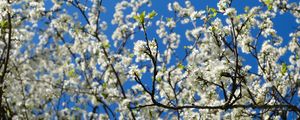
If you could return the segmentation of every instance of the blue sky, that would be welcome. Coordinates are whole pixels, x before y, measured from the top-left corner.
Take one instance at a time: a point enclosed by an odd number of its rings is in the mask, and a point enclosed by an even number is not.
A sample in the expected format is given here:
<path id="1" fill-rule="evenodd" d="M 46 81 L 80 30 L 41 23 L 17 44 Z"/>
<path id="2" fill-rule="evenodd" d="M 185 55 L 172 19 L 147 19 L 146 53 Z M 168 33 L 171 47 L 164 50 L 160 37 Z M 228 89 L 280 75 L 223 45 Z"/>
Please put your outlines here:
<path id="1" fill-rule="evenodd" d="M 290 13 L 284 13 L 283 15 L 279 14 L 273 19 L 272 20 L 274 23 L 274 27 L 278 34 L 279 35 L 284 39 L 283 43 L 285 44 L 289 42 L 290 38 L 288 34 L 295 30 L 297 26 L 295 19 Z M 173 17 L 175 13 L 168 11 L 167 7 L 168 3 L 175 1 L 173 0 L 153 0 L 152 2 L 152 6 L 150 7 L 145 7 L 147 6 L 141 7 L 143 8 L 138 11 L 143 12 L 141 11 L 146 11 L 151 12 L 149 11 L 155 10 L 158 14 L 158 16 L 156 16 L 156 20 L 161 18 L 161 16 L 166 17 Z M 186 25 L 182 25 L 179 23 L 175 29 L 174 31 L 180 34 L 181 36 L 180 46 L 178 50 L 179 56 L 183 56 L 185 54 L 184 51 L 184 45 L 188 45 L 192 43 L 188 42 L 185 36 L 185 30 L 193 28 L 191 24 Z M 220 0 L 191 0 L 191 1 L 194 6 L 196 10 L 205 10 L 207 6 L 212 7 L 217 9 L 217 2 Z M 233 0 L 232 6 L 236 8 L 239 14 L 244 12 L 244 7 L 246 6 L 250 6 L 261 5 L 256 1 L 258 0 Z M 114 8 L 115 4 L 119 1 L 117 0 L 104 0 L 103 3 L 107 10 L 108 11 L 101 16 L 102 20 L 110 20 L 113 18 Z M 154 22 L 152 27 L 147 31 L 149 34 L 150 38 L 156 37 L 159 41 L 157 34 L 156 36 L 156 27 Z M 109 25 L 108 29 L 104 32 L 107 33 L 109 39 L 111 40 L 111 36 L 116 26 L 114 25 Z M 134 40 L 130 40 L 128 46 L 132 46 L 133 42 L 140 39 L 143 39 L 144 37 L 142 32 L 138 32 L 135 39 Z M 177 2 L 179 2 L 181 6 L 185 6 L 184 4 L 184 0 L 180 0 Z M 256 64 L 251 61 L 245 61 L 245 64 Z M 218 14 L 217 17 L 223 18 L 223 14 Z M 290 2 L 295 2 L 298 0 L 290 0 Z M 283 58 L 281 59 L 288 60 L 288 58 L 287 58 Z M 110 23 L 109 21 L 106 23 Z"/>
<path id="2" fill-rule="evenodd" d="M 297 25 L 293 16 L 289 12 L 282 15 L 278 14 L 273 20 L 274 24 L 274 27 L 277 32 L 284 40 L 283 44 L 287 44 L 290 40 L 289 33 L 295 30 Z M 152 0 L 152 7 L 143 7 L 139 12 L 145 11 L 149 12 L 153 10 L 157 11 L 158 15 L 153 21 L 160 19 L 161 16 L 166 17 L 171 17 L 175 14 L 173 12 L 169 12 L 167 8 L 168 3 L 175 1 L 173 0 Z M 114 11 L 114 6 L 120 0 L 103 0 L 103 4 L 106 8 L 106 13 L 101 13 L 101 20 L 107 21 L 108 25 L 108 29 L 105 32 L 111 42 L 111 36 L 116 26 L 111 24 L 110 20 L 112 20 Z M 192 25 L 182 25 L 178 24 L 176 29 L 175 27 L 175 32 L 181 34 L 181 41 L 179 49 L 177 50 L 180 57 L 184 56 L 185 54 L 183 46 L 191 43 L 185 38 L 185 30 L 192 28 Z M 217 9 L 217 2 L 220 0 L 191 0 L 192 4 L 195 6 L 196 10 L 205 10 L 207 6 L 212 7 Z M 233 0 L 233 7 L 238 8 L 238 13 L 242 13 L 245 6 L 250 6 L 258 5 L 258 0 Z M 132 47 L 134 42 L 139 39 L 143 39 L 144 37 L 142 32 L 137 32 L 135 40 L 129 40 L 127 47 Z M 157 27 L 154 26 L 149 28 L 147 32 L 148 32 L 150 39 L 155 38 L 159 39 L 155 32 Z M 247 60 L 243 63 L 250 65 L 255 65 L 256 63 L 253 58 L 250 58 L 246 55 L 244 56 Z M 46 8 L 52 7 L 50 0 L 46 0 Z M 68 8 L 69 13 L 78 12 L 75 8 Z M 128 89 L 133 84 L 126 83 L 124 87 Z M 181 5 L 184 6 L 184 0 L 179 0 Z M 283 57 L 280 59 L 287 61 L 289 58 Z M 221 18 L 224 16 L 220 14 L 220 15 L 216 16 Z M 296 2 L 298 0 L 289 0 L 292 2 Z M 67 94 L 63 99 L 68 98 Z M 155 23 L 151 24 L 155 26 Z M 255 67 L 253 70 L 256 71 Z M 104 112 L 100 109 L 99 111 Z M 149 82 L 145 84 L 150 84 Z M 86 109 L 91 109 L 90 107 Z M 69 106 L 73 106 L 72 104 Z M 78 15 L 81 17 L 83 16 Z"/>

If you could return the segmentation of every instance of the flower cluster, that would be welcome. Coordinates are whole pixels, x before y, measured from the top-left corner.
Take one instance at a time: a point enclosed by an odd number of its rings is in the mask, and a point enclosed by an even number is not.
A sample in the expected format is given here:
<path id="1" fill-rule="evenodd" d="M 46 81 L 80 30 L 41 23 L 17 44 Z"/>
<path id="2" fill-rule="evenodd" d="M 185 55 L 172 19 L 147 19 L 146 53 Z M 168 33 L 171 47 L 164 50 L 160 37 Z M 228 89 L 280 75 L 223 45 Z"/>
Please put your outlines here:
<path id="1" fill-rule="evenodd" d="M 284 0 L 259 0 L 252 6 L 244 6 L 244 10 L 236 7 L 237 1 L 227 0 L 220 0 L 216 3 L 216 8 L 207 6 L 204 10 L 199 8 L 197 4 L 189 0 L 172 2 L 165 5 L 168 15 L 159 10 L 151 10 L 162 1 L 139 0 L 106 1 L 98 0 L 54 0 L 50 1 L 34 0 L 1 0 L 0 5 L 0 108 L 0 119 L 67 119 L 72 118 L 79 119 L 246 119 L 284 119 L 295 116 L 299 116 L 300 107 L 298 103 L 300 94 L 300 33 L 299 29 L 300 19 L 300 3 Z M 296 21 L 290 21 L 296 26 L 288 36 L 283 36 L 282 31 L 287 32 L 291 30 L 276 29 L 277 14 L 286 14 Z M 115 4 L 114 9 L 107 5 Z"/>

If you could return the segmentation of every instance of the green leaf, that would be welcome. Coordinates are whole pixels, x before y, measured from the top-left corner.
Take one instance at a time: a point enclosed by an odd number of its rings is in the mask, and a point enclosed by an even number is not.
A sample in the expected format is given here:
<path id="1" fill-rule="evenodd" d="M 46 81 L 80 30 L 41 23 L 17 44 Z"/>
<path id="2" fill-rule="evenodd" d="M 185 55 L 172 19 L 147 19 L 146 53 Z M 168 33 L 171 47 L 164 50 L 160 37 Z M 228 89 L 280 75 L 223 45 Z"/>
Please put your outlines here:
<path id="1" fill-rule="evenodd" d="M 74 110 L 78 111 L 82 108 L 79 107 L 75 107 Z"/>
<path id="2" fill-rule="evenodd" d="M 146 12 L 144 10 L 140 16 L 140 22 L 143 23 L 144 23 L 145 16 Z"/>
<path id="3" fill-rule="evenodd" d="M 173 20 L 173 18 L 167 18 L 167 22 L 169 22 Z"/>
<path id="4" fill-rule="evenodd" d="M 67 74 L 69 77 L 74 78 L 72 77 L 77 77 L 77 75 L 75 69 L 70 70 Z"/>
<path id="5" fill-rule="evenodd" d="M 244 11 L 247 12 L 248 12 L 250 8 L 248 7 L 250 6 L 246 6 L 245 8 L 244 6 Z"/>
<path id="6" fill-rule="evenodd" d="M 136 21 L 140 22 L 140 18 L 139 20 L 140 17 L 137 15 L 133 16 L 133 17 Z"/>
<path id="7" fill-rule="evenodd" d="M 161 82 L 162 78 L 160 76 L 158 79 L 157 77 L 157 82 Z"/>
<path id="8" fill-rule="evenodd" d="M 105 48 L 109 48 L 110 46 L 109 42 L 103 42 L 103 47 Z"/>
<path id="9" fill-rule="evenodd" d="M 122 33 L 126 33 L 126 29 L 122 29 L 121 31 Z"/>
<path id="10" fill-rule="evenodd" d="M 144 10 L 140 15 L 136 15 L 132 17 L 137 21 L 142 24 L 144 23 L 145 17 L 146 12 Z"/>
<path id="11" fill-rule="evenodd" d="M 216 29 L 213 25 L 212 27 L 212 30 L 213 32 L 217 30 Z"/>
<path id="12" fill-rule="evenodd" d="M 299 86 L 300 86 L 300 79 L 297 79 L 296 81 L 296 85 Z"/>
<path id="13" fill-rule="evenodd" d="M 130 108 L 130 104 L 129 105 L 128 103 L 127 108 Z"/>
<path id="14" fill-rule="evenodd" d="M 272 10 L 272 5 L 268 5 L 268 10 Z"/>
<path id="15" fill-rule="evenodd" d="M 209 8 L 209 10 L 208 10 L 210 13 L 210 17 L 213 17 L 211 18 L 216 17 L 217 13 L 217 10 L 214 8 Z"/>
<path id="16" fill-rule="evenodd" d="M 298 54 L 296 54 L 296 60 L 298 60 L 300 58 Z"/>
<path id="17" fill-rule="evenodd" d="M 185 67 L 185 66 L 180 63 L 178 64 L 178 68 L 183 70 Z"/>
<path id="18" fill-rule="evenodd" d="M 265 2 L 264 0 L 265 4 L 269 5 L 270 4 L 274 1 L 272 0 L 265 0 Z"/>
<path id="19" fill-rule="evenodd" d="M 4 29 L 8 27 L 8 21 L 6 20 L 4 20 L 0 22 L 0 28 L 3 28 Z"/>
<path id="20" fill-rule="evenodd" d="M 102 96 L 106 99 L 108 96 L 109 95 L 105 93 L 101 93 Z"/>
<path id="21" fill-rule="evenodd" d="M 103 83 L 102 87 L 105 89 L 107 87 L 107 83 Z"/>
<path id="22" fill-rule="evenodd" d="M 264 0 L 265 4 L 269 5 L 270 4 L 274 1 L 272 0 L 265 0 L 265 2 Z"/>
<path id="23" fill-rule="evenodd" d="M 149 12 L 149 18 L 151 19 L 158 14 L 153 10 L 150 14 Z"/>
<path id="24" fill-rule="evenodd" d="M 217 10 L 213 8 L 213 10 L 212 8 L 213 16 L 214 18 L 217 14 Z"/>
<path id="25" fill-rule="evenodd" d="M 287 71 L 287 65 L 284 63 L 282 63 L 281 72 L 281 74 L 285 74 Z"/>
<path id="26" fill-rule="evenodd" d="M 166 72 L 167 70 L 165 66 L 162 68 L 162 72 Z"/>
<path id="27" fill-rule="evenodd" d="M 271 11 L 272 7 L 273 0 L 266 0 L 264 1 L 268 8 L 269 11 L 270 9 Z"/>
<path id="28" fill-rule="evenodd" d="M 134 54 L 129 54 L 129 57 L 132 58 L 134 57 Z"/>
<path id="29" fill-rule="evenodd" d="M 153 112 L 149 111 L 150 117 L 151 119 L 153 117 L 152 113 Z"/>

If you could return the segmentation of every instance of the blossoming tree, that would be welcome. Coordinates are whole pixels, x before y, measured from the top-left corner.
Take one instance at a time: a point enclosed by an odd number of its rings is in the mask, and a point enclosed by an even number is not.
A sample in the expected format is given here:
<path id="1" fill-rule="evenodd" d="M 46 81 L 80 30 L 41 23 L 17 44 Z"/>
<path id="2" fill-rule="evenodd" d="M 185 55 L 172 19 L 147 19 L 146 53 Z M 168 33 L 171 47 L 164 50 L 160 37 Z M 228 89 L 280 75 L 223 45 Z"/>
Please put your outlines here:
<path id="1" fill-rule="evenodd" d="M 299 118 L 300 114 L 300 57 L 300 26 L 300 3 L 284 0 L 256 0 L 257 5 L 243 6 L 244 9 L 237 8 L 238 4 L 244 0 L 215 0 L 216 7 L 207 7 L 203 9 L 198 9 L 199 1 L 171 1 L 166 6 L 170 15 L 160 14 L 158 10 L 148 9 L 158 1 L 142 0 L 127 0 L 119 1 L 114 7 L 113 19 L 108 20 L 106 16 L 107 8 L 113 6 L 104 6 L 104 2 L 112 2 L 101 0 L 0 0 L 0 7 L 0 49 L 0 113 L 1 119 L 31 119 L 35 118 L 56 119 L 200 119 L 239 119 L 244 118 L 275 119 Z M 272 21 L 278 14 L 290 14 L 296 24 L 288 39 L 284 39 L 277 33 L 285 29 L 274 29 L 274 24 L 283 24 Z M 105 31 L 109 29 L 114 30 L 111 34 Z"/>

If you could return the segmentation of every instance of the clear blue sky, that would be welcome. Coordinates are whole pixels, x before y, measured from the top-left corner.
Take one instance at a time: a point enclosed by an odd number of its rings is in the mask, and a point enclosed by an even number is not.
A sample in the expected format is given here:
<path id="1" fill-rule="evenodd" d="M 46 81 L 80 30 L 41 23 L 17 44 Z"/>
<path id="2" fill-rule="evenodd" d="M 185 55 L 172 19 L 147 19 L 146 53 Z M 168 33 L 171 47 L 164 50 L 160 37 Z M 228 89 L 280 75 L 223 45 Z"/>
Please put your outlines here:
<path id="1" fill-rule="evenodd" d="M 289 33 L 293 31 L 294 31 L 297 26 L 297 25 L 293 16 L 292 17 L 290 13 L 286 13 L 280 16 L 279 13 L 275 19 L 273 19 L 274 23 L 274 26 L 278 33 L 284 40 L 284 44 L 288 43 L 290 39 L 289 37 Z M 114 8 L 115 4 L 120 1 L 118 0 L 103 0 L 103 4 L 106 8 L 106 13 L 102 13 L 101 15 L 101 19 L 108 22 L 108 28 L 105 32 L 108 37 L 109 40 L 111 40 L 111 36 L 116 26 L 111 24 L 110 20 L 113 18 Z M 150 8 L 144 7 L 140 10 L 140 12 L 144 11 L 144 10 L 149 12 L 153 10 L 157 11 L 158 15 L 156 18 L 157 19 L 161 18 L 159 17 L 162 16 L 167 17 L 171 17 L 175 14 L 167 10 L 167 5 L 169 2 L 173 2 L 175 0 L 154 0 L 152 1 L 152 5 Z M 185 54 L 183 47 L 185 45 L 190 43 L 186 41 L 185 34 L 185 30 L 190 28 L 193 26 L 189 25 L 179 25 L 179 23 L 177 28 L 175 28 L 175 32 L 180 33 L 181 35 L 180 48 L 179 46 L 178 54 L 182 56 Z M 196 10 L 201 10 L 199 9 L 205 10 L 206 6 L 211 7 L 217 8 L 217 2 L 220 0 L 191 0 L 192 4 L 195 6 Z M 258 5 L 257 0 L 233 0 L 233 7 L 235 7 L 238 9 L 238 13 L 242 13 L 241 12 L 245 6 L 249 6 Z M 158 36 L 156 34 L 156 27 L 152 27 L 148 29 L 150 40 L 154 37 L 158 39 L 159 40 Z M 134 40 L 130 40 L 127 47 L 131 47 L 136 40 L 143 39 L 144 37 L 142 33 L 143 32 L 138 32 L 135 39 Z M 245 62 L 245 64 L 253 65 L 255 64 L 254 59 L 249 58 Z M 46 7 L 48 8 L 52 5 L 50 1 L 51 0 L 46 0 L 47 2 Z M 69 13 L 75 12 L 79 12 L 75 9 L 68 9 Z M 127 83 L 126 85 L 125 83 L 125 88 L 130 88 L 132 84 Z M 184 5 L 184 0 L 178 0 L 183 7 Z M 288 60 L 288 58 L 281 58 L 284 60 Z M 222 15 L 218 15 L 217 17 L 221 17 L 222 19 Z M 292 2 L 298 0 L 289 0 Z M 100 109 L 101 113 L 102 112 L 104 111 Z M 255 68 L 252 70 L 256 71 Z M 246 55 L 245 58 L 248 58 Z M 66 98 L 68 98 L 67 96 L 66 94 Z M 155 23 L 152 24 L 155 25 Z M 151 83 L 146 83 L 149 84 Z"/>

